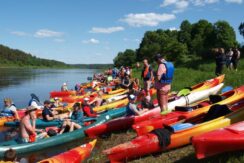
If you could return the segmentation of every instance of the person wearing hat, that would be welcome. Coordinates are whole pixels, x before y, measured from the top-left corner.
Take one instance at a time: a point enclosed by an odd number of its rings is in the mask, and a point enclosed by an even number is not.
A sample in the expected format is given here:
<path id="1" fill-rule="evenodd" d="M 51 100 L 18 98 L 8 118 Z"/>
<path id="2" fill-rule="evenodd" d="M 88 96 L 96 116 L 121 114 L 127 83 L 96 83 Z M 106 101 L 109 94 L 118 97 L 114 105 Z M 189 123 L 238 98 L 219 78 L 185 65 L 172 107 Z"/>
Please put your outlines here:
<path id="1" fill-rule="evenodd" d="M 67 83 L 63 83 L 63 85 L 61 87 L 61 91 L 68 91 L 68 88 Z"/>
<path id="2" fill-rule="evenodd" d="M 174 67 L 172 63 L 171 62 L 167 62 L 161 55 L 162 54 L 158 54 L 155 56 L 155 60 L 158 65 L 158 67 L 156 75 L 157 75 L 156 78 L 155 88 L 157 89 L 157 97 L 160 108 L 162 112 L 165 111 L 167 111 L 168 103 L 168 95 L 170 91 L 174 73 Z"/>
<path id="3" fill-rule="evenodd" d="M 11 98 L 5 98 L 4 101 L 4 109 L 1 111 L 0 116 L 14 116 L 16 120 L 19 120 L 19 116 L 17 110 L 17 109 L 13 103 Z"/>
<path id="4" fill-rule="evenodd" d="M 144 109 L 140 110 L 138 109 L 136 103 L 135 105 L 136 97 L 136 96 L 132 94 L 131 94 L 128 96 L 129 102 L 126 108 L 126 116 L 131 116 L 140 115 L 148 111 L 148 109 Z"/>
<path id="5" fill-rule="evenodd" d="M 31 96 L 31 100 L 29 102 L 28 106 L 32 106 L 38 109 L 43 109 L 44 107 L 41 103 L 38 97 L 33 93 L 31 93 L 30 96 Z"/>
<path id="6" fill-rule="evenodd" d="M 85 97 L 82 105 L 83 112 L 84 114 L 84 116 L 89 117 L 97 117 L 98 116 L 96 112 L 95 113 L 90 105 L 89 98 L 86 97 L 86 99 Z"/>
<path id="7" fill-rule="evenodd" d="M 57 111 L 52 110 L 51 105 L 52 107 L 52 103 L 48 100 L 44 101 L 44 109 L 42 110 L 42 114 L 43 120 L 47 121 L 51 121 L 57 119 L 59 119 L 59 115 L 58 117 L 57 113 L 58 115 Z"/>
<path id="8" fill-rule="evenodd" d="M 26 110 L 25 116 L 20 120 L 20 139 L 21 143 L 27 143 L 31 141 L 31 137 L 35 137 L 36 135 L 35 130 L 35 126 L 31 124 L 30 120 L 31 122 L 32 120 L 32 122 L 36 120 L 36 112 L 34 112 L 38 109 L 33 106 L 29 106 Z"/>

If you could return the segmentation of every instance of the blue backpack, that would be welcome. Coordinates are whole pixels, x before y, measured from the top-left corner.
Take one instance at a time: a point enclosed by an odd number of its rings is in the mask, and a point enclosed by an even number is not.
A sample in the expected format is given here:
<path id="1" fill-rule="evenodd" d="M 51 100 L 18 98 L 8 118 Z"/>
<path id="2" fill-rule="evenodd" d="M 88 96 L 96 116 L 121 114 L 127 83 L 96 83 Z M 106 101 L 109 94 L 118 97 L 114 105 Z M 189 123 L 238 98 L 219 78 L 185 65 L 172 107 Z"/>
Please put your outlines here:
<path id="1" fill-rule="evenodd" d="M 172 62 L 162 62 L 162 64 L 164 64 L 166 68 L 166 73 L 162 75 L 161 80 L 160 78 L 160 83 L 167 84 L 173 83 L 172 82 L 174 74 L 174 66 Z"/>

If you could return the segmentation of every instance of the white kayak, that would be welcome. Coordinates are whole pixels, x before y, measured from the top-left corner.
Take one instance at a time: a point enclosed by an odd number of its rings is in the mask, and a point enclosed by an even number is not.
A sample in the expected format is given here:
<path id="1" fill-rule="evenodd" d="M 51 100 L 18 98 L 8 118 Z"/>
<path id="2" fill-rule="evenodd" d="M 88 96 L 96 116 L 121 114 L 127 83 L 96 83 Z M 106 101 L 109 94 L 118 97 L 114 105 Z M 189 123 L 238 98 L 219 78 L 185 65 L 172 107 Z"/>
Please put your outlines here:
<path id="1" fill-rule="evenodd" d="M 122 95 L 120 95 L 112 97 L 108 99 L 106 99 L 106 102 L 109 103 L 120 100 L 126 98 L 127 98 L 128 95 L 126 94 Z"/>
<path id="2" fill-rule="evenodd" d="M 207 98 L 211 95 L 213 95 L 217 94 L 224 85 L 223 83 L 222 83 L 218 85 L 209 89 L 204 90 L 195 92 L 191 92 L 189 95 L 180 97 L 179 99 L 173 101 L 168 103 L 168 110 L 170 111 L 175 110 L 173 109 L 177 106 L 187 106 L 191 104 Z"/>

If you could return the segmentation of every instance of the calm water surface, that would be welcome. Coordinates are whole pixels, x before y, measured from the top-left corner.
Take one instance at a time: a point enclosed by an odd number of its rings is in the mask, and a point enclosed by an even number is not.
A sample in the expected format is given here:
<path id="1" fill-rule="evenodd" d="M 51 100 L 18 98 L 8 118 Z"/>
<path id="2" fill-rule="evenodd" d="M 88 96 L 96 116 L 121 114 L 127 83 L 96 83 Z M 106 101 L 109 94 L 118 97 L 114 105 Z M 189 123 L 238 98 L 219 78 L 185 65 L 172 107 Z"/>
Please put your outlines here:
<path id="1" fill-rule="evenodd" d="M 75 83 L 80 83 L 87 82 L 87 77 L 91 76 L 100 70 L 80 69 L 35 69 L 13 68 L 0 68 L 0 107 L 3 108 L 3 99 L 7 97 L 11 97 L 18 108 L 23 108 L 27 106 L 30 99 L 30 94 L 35 93 L 39 97 L 41 101 L 43 101 L 49 98 L 49 92 L 55 90 L 60 90 L 61 85 L 65 82 L 68 84 L 69 89 L 74 89 Z M 67 150 L 71 148 L 80 145 L 88 140 L 79 140 L 81 141 L 72 142 L 68 144 L 50 149 L 31 154 L 24 156 L 28 158 L 34 162 L 54 155 Z M 11 129 L 4 127 L 0 127 L 0 142 L 4 141 L 8 135 L 15 134 Z"/>

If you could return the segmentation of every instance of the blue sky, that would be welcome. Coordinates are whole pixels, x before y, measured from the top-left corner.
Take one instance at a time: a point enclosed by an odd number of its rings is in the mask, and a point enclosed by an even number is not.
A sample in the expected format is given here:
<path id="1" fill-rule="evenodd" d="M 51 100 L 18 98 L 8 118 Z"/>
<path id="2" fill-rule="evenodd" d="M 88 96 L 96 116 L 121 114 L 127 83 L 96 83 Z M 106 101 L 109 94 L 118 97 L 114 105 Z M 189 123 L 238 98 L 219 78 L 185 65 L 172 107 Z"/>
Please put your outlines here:
<path id="1" fill-rule="evenodd" d="M 0 43 L 8 46 L 12 48 L 20 49 L 42 58 L 54 59 L 68 63 L 112 63 L 112 61 L 119 51 L 123 51 L 126 49 L 137 49 L 145 31 L 149 30 L 164 29 L 178 29 L 183 20 L 188 19 L 191 23 L 195 23 L 200 19 L 206 19 L 212 23 L 221 20 L 226 20 L 234 27 L 238 41 L 243 43 L 243 38 L 239 35 L 238 28 L 241 22 L 244 22 L 244 0 L 74 0 L 70 1 L 66 0 L 43 0 L 39 1 L 35 0 L 2 0 L 0 4 Z"/>

